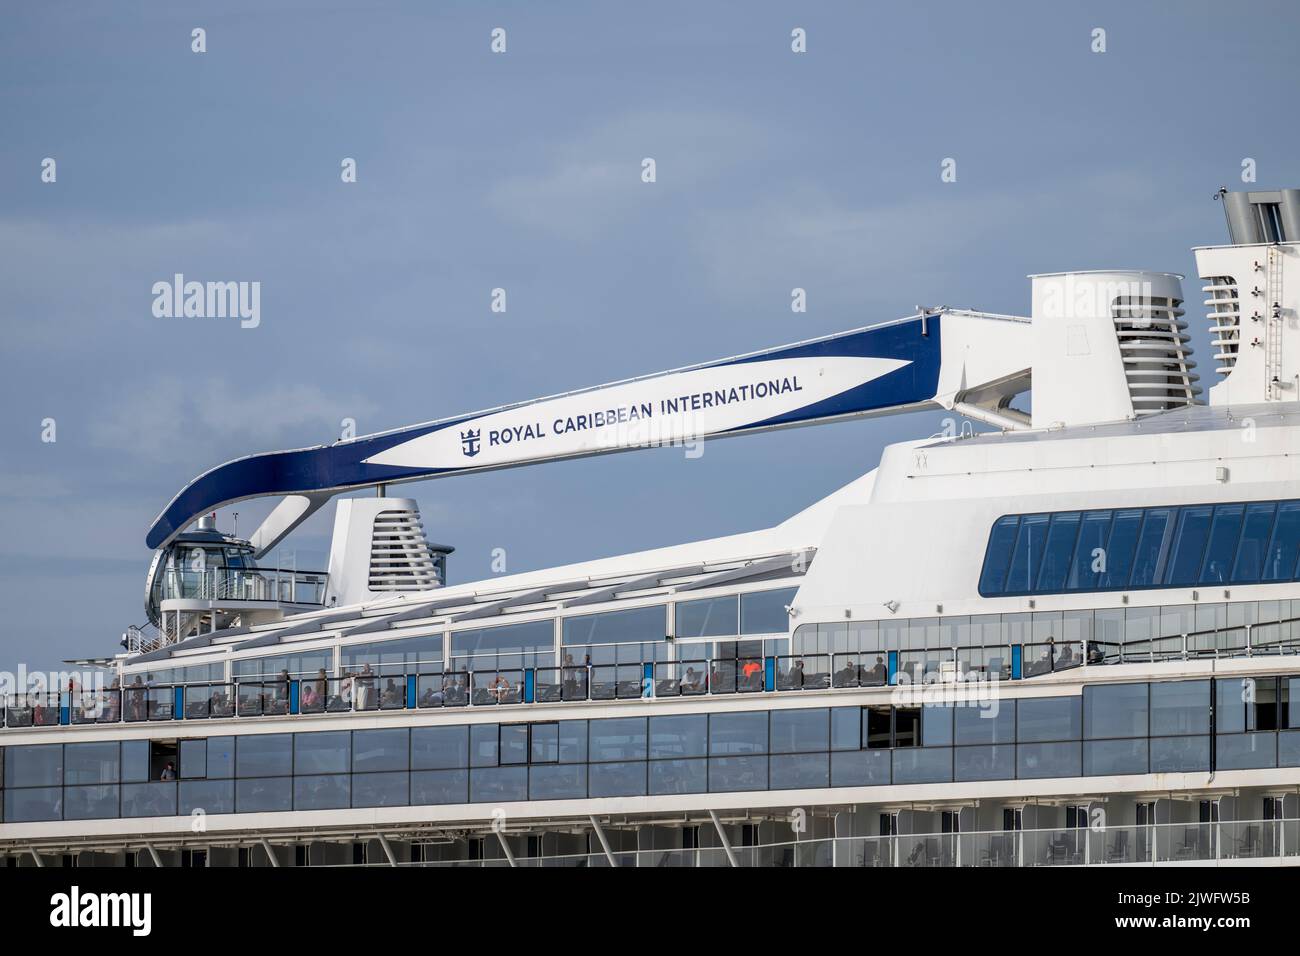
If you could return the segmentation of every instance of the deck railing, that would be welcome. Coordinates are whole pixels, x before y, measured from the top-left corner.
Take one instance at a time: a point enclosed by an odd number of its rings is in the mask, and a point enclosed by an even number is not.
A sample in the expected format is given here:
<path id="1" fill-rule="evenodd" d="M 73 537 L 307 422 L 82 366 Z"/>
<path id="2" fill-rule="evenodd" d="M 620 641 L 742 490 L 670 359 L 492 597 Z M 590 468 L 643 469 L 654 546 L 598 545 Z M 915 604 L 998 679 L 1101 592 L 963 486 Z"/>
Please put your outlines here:
<path id="1" fill-rule="evenodd" d="M 592 664 L 489 670 L 426 670 L 397 674 L 363 671 L 338 677 L 301 677 L 159 686 L 140 684 L 94 691 L 10 695 L 0 699 L 5 728 L 334 713 L 453 707 L 509 706 L 543 703 L 755 694 L 898 686 L 1023 680 L 1082 667 L 1207 657 L 1267 656 L 1300 653 L 1300 638 L 1284 637 L 1283 625 L 1293 620 L 1120 643 L 1047 640 L 1040 643 L 666 661 L 608 665 Z"/>

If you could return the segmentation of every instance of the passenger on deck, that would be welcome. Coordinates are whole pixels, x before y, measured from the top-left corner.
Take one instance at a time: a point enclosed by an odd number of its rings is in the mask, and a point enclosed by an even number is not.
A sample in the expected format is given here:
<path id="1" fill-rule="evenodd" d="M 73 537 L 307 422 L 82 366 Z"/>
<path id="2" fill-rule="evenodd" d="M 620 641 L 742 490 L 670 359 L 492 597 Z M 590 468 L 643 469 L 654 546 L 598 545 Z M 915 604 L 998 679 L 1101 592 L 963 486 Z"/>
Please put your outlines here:
<path id="1" fill-rule="evenodd" d="M 888 670 L 883 657 L 877 656 L 875 664 L 867 673 L 868 682 L 873 685 L 883 685 L 887 683 L 888 679 Z"/>
<path id="2" fill-rule="evenodd" d="M 851 657 L 845 663 L 841 670 L 835 673 L 834 682 L 834 687 L 848 687 L 855 686 L 858 681 L 858 667 Z"/>

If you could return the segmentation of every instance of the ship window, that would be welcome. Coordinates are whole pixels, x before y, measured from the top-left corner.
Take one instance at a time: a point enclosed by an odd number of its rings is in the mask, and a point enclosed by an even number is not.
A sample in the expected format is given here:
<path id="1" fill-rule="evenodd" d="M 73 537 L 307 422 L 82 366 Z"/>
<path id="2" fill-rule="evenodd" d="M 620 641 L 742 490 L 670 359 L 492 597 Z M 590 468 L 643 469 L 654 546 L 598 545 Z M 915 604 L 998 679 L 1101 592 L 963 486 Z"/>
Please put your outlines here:
<path id="1" fill-rule="evenodd" d="M 1170 585 L 1191 585 L 1197 582 L 1198 573 L 1205 553 L 1211 525 L 1212 507 L 1183 508 L 1179 517 L 1173 553 L 1165 580 Z"/>
<path id="2" fill-rule="evenodd" d="M 789 616 L 785 608 L 793 602 L 797 589 L 790 588 L 743 594 L 740 598 L 740 634 L 783 634 L 789 631 Z"/>
<path id="3" fill-rule="evenodd" d="M 547 763 L 556 763 L 558 759 L 558 727 L 556 723 L 535 723 L 530 726 L 531 735 L 529 761 L 534 764 Z"/>
<path id="4" fill-rule="evenodd" d="M 1300 502 L 1293 501 L 1283 503 L 1279 506 L 1276 524 L 1268 549 L 1262 579 L 1267 582 L 1292 580 L 1295 575 L 1297 552 L 1300 548 Z"/>
<path id="5" fill-rule="evenodd" d="M 666 634 L 666 607 L 661 605 L 565 618 L 563 622 L 563 645 L 575 645 L 663 642 Z"/>
<path id="6" fill-rule="evenodd" d="M 590 735 L 589 753 L 591 761 L 612 761 L 645 760 L 647 747 L 647 718 L 611 718 L 589 721 Z"/>
<path id="7" fill-rule="evenodd" d="M 1044 548 L 1043 559 L 1034 586 L 1036 590 L 1060 591 L 1064 588 L 1066 576 L 1069 570 L 1080 526 L 1080 514 L 1075 512 L 1053 514 Z"/>
<path id="8" fill-rule="evenodd" d="M 1181 506 L 1002 516 L 992 525 L 978 584 L 981 596 L 1057 593 L 1129 588 L 1146 589 L 1239 583 L 1295 581 L 1300 572 L 1300 501 Z"/>
<path id="9" fill-rule="evenodd" d="M 774 753 L 823 752 L 829 749 L 829 711 L 825 709 L 796 709 L 771 711 L 770 750 Z"/>
<path id="10" fill-rule="evenodd" d="M 999 519 L 995 524 L 991 533 L 979 587 L 980 593 L 986 595 L 995 595 L 1003 591 L 1008 566 L 1016 539 L 1020 516 L 1008 516 Z"/>
<path id="11" fill-rule="evenodd" d="M 498 763 L 499 730 L 497 724 L 478 724 L 470 726 L 470 745 L 469 762 L 471 767 L 495 767 Z"/>
<path id="12" fill-rule="evenodd" d="M 1160 572 L 1164 564 L 1167 550 L 1167 543 L 1173 524 L 1170 519 L 1173 512 L 1169 509 L 1153 509 L 1146 512 L 1136 550 L 1131 585 L 1135 587 L 1146 587 L 1158 584 L 1160 580 Z"/>
<path id="13" fill-rule="evenodd" d="M 1103 559 L 1100 586 L 1104 588 L 1124 587 L 1128 584 L 1133 566 L 1137 542 L 1144 515 L 1143 511 L 1134 509 L 1117 512 Z"/>
<path id="14" fill-rule="evenodd" d="M 1017 707 L 1018 715 L 1017 739 L 1021 742 L 1076 740 L 1080 738 L 1080 697 L 1056 697 L 1020 700 Z"/>
<path id="15" fill-rule="evenodd" d="M 1148 729 L 1148 689 L 1145 683 L 1088 686 L 1084 688 L 1084 736 L 1088 739 L 1145 737 Z"/>
<path id="16" fill-rule="evenodd" d="M 768 716 L 766 712 L 747 712 L 730 714 L 711 714 L 710 719 L 710 755 L 724 754 L 765 753 L 768 749 Z"/>
<path id="17" fill-rule="evenodd" d="M 1095 590 L 1098 586 L 1105 568 L 1105 550 L 1112 517 L 1110 510 L 1084 514 L 1069 576 L 1066 583 L 1066 590 Z"/>
<path id="18" fill-rule="evenodd" d="M 467 767 L 469 762 L 468 728 L 464 726 L 454 727 L 420 727 L 411 729 L 411 756 L 413 769 L 422 770 L 454 769 Z"/>
<path id="19" fill-rule="evenodd" d="M 1203 559 L 1200 580 L 1201 584 L 1223 584 L 1229 581 L 1231 564 L 1236 553 L 1245 509 L 1244 505 L 1219 505 L 1215 510 L 1206 551 Z"/>
<path id="20" fill-rule="evenodd" d="M 499 760 L 502 765 L 524 764 L 528 762 L 529 753 L 528 732 L 528 724 L 500 725 L 500 755 Z"/>
<path id="21" fill-rule="evenodd" d="M 726 636 L 738 635 L 739 617 L 739 604 L 737 595 L 721 597 L 677 603 L 675 607 L 675 636 L 680 638 Z"/>
<path id="22" fill-rule="evenodd" d="M 1154 682 L 1150 687 L 1150 732 L 1152 736 L 1167 736 L 1187 734 L 1205 734 L 1209 732 L 1209 681 Z"/>
<path id="23" fill-rule="evenodd" d="M 1007 593 L 1021 593 L 1031 591 L 1038 566 L 1042 558 L 1043 544 L 1046 538 L 1049 521 L 1049 515 L 1025 515 L 1021 522 L 1005 587 Z"/>
<path id="24" fill-rule="evenodd" d="M 1260 580 L 1276 507 L 1273 502 L 1251 504 L 1246 510 L 1242 534 L 1231 578 L 1232 583 L 1254 583 Z"/>
<path id="25" fill-rule="evenodd" d="M 708 735 L 708 715 L 688 715 L 651 717 L 649 723 L 649 757 L 654 758 L 702 757 L 707 755 Z"/>
<path id="26" fill-rule="evenodd" d="M 292 734 L 269 734 L 265 735 L 243 735 L 236 739 L 236 776 L 243 777 L 286 775 L 292 772 Z"/>
<path id="27" fill-rule="evenodd" d="M 351 766 L 351 735 L 346 731 L 294 734 L 294 769 L 296 774 L 324 774 L 347 773 Z"/>

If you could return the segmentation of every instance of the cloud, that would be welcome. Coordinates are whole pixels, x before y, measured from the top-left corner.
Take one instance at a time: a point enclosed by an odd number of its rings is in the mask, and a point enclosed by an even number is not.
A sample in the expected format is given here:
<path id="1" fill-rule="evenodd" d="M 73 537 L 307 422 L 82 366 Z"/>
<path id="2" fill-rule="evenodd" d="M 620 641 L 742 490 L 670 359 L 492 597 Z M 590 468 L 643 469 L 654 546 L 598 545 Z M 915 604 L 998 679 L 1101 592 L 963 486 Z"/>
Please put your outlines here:
<path id="1" fill-rule="evenodd" d="M 615 224 L 665 198 L 702 184 L 750 160 L 766 140 L 755 124 L 740 117 L 717 113 L 680 111 L 654 111 L 629 114 L 591 130 L 554 149 L 538 171 L 514 175 L 489 190 L 488 205 L 505 219 L 570 240 L 592 240 Z M 649 184 L 641 182 L 642 160 L 649 157 L 656 161 L 657 182 Z"/>
<path id="2" fill-rule="evenodd" d="M 133 460 L 158 463 L 193 462 L 212 458 L 214 448 L 237 447 L 241 455 L 253 448 L 269 448 L 329 442 L 338 437 L 344 417 L 362 421 L 375 412 L 376 406 L 367 399 L 331 394 L 313 384 L 284 384 L 258 388 L 217 376 L 187 378 L 167 377 L 150 382 L 148 387 L 127 387 L 90 425 L 91 442 L 98 448 L 120 450 Z"/>

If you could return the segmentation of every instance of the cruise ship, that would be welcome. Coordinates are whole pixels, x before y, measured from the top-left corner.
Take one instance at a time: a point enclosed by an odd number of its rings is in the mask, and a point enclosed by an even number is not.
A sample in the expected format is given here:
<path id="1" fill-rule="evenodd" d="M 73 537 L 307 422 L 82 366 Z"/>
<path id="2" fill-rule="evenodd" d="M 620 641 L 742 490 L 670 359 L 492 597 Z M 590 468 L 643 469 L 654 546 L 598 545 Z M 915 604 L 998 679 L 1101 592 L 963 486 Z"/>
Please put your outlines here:
<path id="1" fill-rule="evenodd" d="M 1300 190 L 1220 192 L 1229 244 L 1195 248 L 1194 295 L 1211 328 L 1213 381 L 1202 387 L 1184 317 L 1184 276 L 1133 269 L 1031 275 L 1028 316 L 940 308 L 837 335 L 322 446 L 253 455 L 215 467 L 183 487 L 148 530 L 147 626 L 128 630 L 123 653 L 97 660 L 102 678 L 4 699 L 1 853 L 8 866 L 1105 867 L 1287 865 L 1300 861 L 1300 712 L 1289 708 L 1300 659 Z M 394 494 L 402 483 L 669 444 L 691 450 L 724 436 L 926 410 L 949 415 L 942 432 L 887 446 L 875 468 L 774 528 L 448 586 L 453 548 L 427 536 L 416 501 Z M 303 520 L 334 503 L 329 561 L 312 569 L 272 557 Z M 220 508 L 268 496 L 280 500 L 247 539 L 219 529 Z"/>

